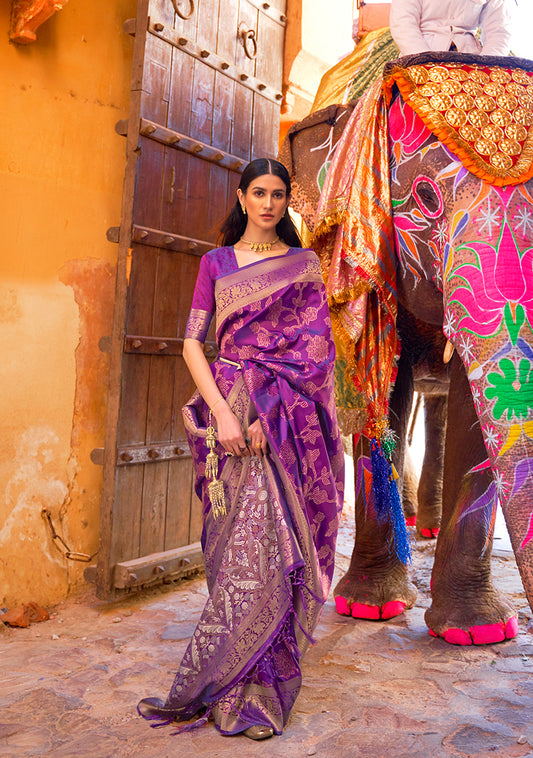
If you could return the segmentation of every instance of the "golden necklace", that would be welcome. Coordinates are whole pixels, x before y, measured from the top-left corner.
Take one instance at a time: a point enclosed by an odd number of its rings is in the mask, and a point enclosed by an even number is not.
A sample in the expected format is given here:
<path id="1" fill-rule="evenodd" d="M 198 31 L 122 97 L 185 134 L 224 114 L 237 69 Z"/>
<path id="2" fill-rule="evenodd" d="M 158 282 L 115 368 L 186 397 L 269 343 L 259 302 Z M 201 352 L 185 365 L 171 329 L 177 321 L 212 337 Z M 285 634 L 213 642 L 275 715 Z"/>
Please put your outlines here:
<path id="1" fill-rule="evenodd" d="M 273 240 L 269 242 L 255 242 L 246 240 L 241 236 L 241 241 L 249 246 L 252 252 L 257 252 L 261 253 L 270 251 L 273 246 L 279 241 L 279 237 L 277 237 Z"/>

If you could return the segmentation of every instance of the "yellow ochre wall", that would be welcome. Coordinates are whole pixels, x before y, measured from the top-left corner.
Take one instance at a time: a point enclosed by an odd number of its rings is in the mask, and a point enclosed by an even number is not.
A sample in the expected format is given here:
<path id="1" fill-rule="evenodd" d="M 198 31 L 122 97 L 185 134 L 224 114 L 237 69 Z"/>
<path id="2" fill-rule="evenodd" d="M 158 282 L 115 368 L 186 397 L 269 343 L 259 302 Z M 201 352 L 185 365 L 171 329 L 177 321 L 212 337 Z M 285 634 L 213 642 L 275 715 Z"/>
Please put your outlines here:
<path id="1" fill-rule="evenodd" d="M 98 348 L 99 337 L 111 333 L 116 246 L 106 240 L 106 228 L 120 224 L 122 182 L 125 165 L 125 140 L 114 132 L 115 121 L 128 116 L 133 39 L 122 31 L 123 20 L 135 16 L 136 0 L 71 0 L 37 30 L 37 41 L 23 47 L 8 42 L 10 3 L 0 5 L 0 231 L 0 608 L 35 601 L 46 606 L 59 601 L 83 581 L 84 564 L 65 559 L 54 545 L 41 511 L 48 508 L 57 530 L 71 550 L 91 555 L 98 547 L 101 470 L 90 461 L 90 450 L 103 446 L 108 363 Z"/>

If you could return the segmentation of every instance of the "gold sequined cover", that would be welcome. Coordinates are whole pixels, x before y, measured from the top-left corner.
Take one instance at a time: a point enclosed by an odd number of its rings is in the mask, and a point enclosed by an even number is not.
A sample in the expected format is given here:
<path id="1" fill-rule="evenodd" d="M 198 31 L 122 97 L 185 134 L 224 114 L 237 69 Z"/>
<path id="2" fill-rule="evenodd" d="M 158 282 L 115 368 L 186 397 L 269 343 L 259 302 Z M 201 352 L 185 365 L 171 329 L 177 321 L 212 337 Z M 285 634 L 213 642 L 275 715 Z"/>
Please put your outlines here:
<path id="1" fill-rule="evenodd" d="M 448 62 L 444 63 L 425 63 L 403 67 L 393 67 L 385 86 L 389 91 L 395 82 L 404 99 L 417 113 L 432 132 L 458 156 L 469 171 L 490 183 L 500 186 L 525 182 L 533 176 L 533 72 L 498 66 Z"/>

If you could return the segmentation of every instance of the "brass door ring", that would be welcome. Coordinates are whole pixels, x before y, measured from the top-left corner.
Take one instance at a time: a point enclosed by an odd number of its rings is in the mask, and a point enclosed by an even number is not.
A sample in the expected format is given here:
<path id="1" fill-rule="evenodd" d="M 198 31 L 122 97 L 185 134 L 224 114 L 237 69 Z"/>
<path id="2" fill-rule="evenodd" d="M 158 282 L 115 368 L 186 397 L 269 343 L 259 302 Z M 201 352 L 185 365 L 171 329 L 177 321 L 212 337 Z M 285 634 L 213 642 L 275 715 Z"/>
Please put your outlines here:
<path id="1" fill-rule="evenodd" d="M 187 14 L 179 8 L 178 4 L 182 0 L 171 0 L 176 13 L 181 19 L 186 20 L 191 17 L 195 10 L 194 0 L 188 0 L 190 8 L 189 12 Z"/>
<path id="2" fill-rule="evenodd" d="M 243 46 L 246 55 L 251 61 L 257 56 L 258 48 L 255 30 L 251 29 L 247 30 L 243 29 L 240 33 L 240 40 Z"/>

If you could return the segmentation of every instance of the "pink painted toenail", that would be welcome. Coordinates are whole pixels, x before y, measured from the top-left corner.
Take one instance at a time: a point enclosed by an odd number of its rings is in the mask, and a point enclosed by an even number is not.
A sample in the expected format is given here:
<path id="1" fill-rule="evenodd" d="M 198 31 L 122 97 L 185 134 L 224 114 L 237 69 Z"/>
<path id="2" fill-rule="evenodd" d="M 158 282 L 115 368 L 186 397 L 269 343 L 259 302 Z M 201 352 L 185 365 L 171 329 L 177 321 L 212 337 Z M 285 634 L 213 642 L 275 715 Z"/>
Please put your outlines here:
<path id="1" fill-rule="evenodd" d="M 440 530 L 440 528 L 435 528 L 431 530 L 432 535 L 435 539 L 438 537 Z"/>
<path id="2" fill-rule="evenodd" d="M 439 636 L 430 628 L 428 628 L 428 629 L 430 636 L 437 637 Z"/>
<path id="3" fill-rule="evenodd" d="M 355 618 L 367 619 L 374 620 L 379 620 L 380 616 L 380 611 L 378 606 L 373 606 L 357 603 L 353 603 L 351 607 L 351 615 Z"/>
<path id="4" fill-rule="evenodd" d="M 468 632 L 457 628 L 453 628 L 445 631 L 443 635 L 442 635 L 446 642 L 450 644 L 461 645 L 463 646 L 472 645 L 472 640 Z"/>
<path id="5" fill-rule="evenodd" d="M 350 608 L 345 598 L 341 596 L 335 596 L 335 603 L 337 612 L 341 615 L 345 615 L 349 616 L 351 615 Z"/>
<path id="6" fill-rule="evenodd" d="M 490 624 L 475 626 L 469 629 L 474 644 L 479 645 L 486 644 L 490 644 L 503 641 L 505 638 L 504 626 L 501 622 L 496 624 Z"/>
<path id="7" fill-rule="evenodd" d="M 385 603 L 381 610 L 381 617 L 383 620 L 392 618 L 397 616 L 401 614 L 405 611 L 405 603 L 398 601 L 390 601 Z"/>
<path id="8" fill-rule="evenodd" d="M 409 517 L 405 519 L 406 524 L 409 526 L 416 526 L 416 522 L 417 518 L 416 514 L 413 516 Z"/>
<path id="9" fill-rule="evenodd" d="M 436 535 L 435 532 L 438 534 L 438 530 L 433 530 L 429 528 L 424 528 L 420 530 L 420 532 L 421 536 L 427 539 L 434 539 Z"/>
<path id="10" fill-rule="evenodd" d="M 505 635 L 506 639 L 511 639 L 517 636 L 518 632 L 518 620 L 516 616 L 512 616 L 507 622 L 505 626 Z"/>

